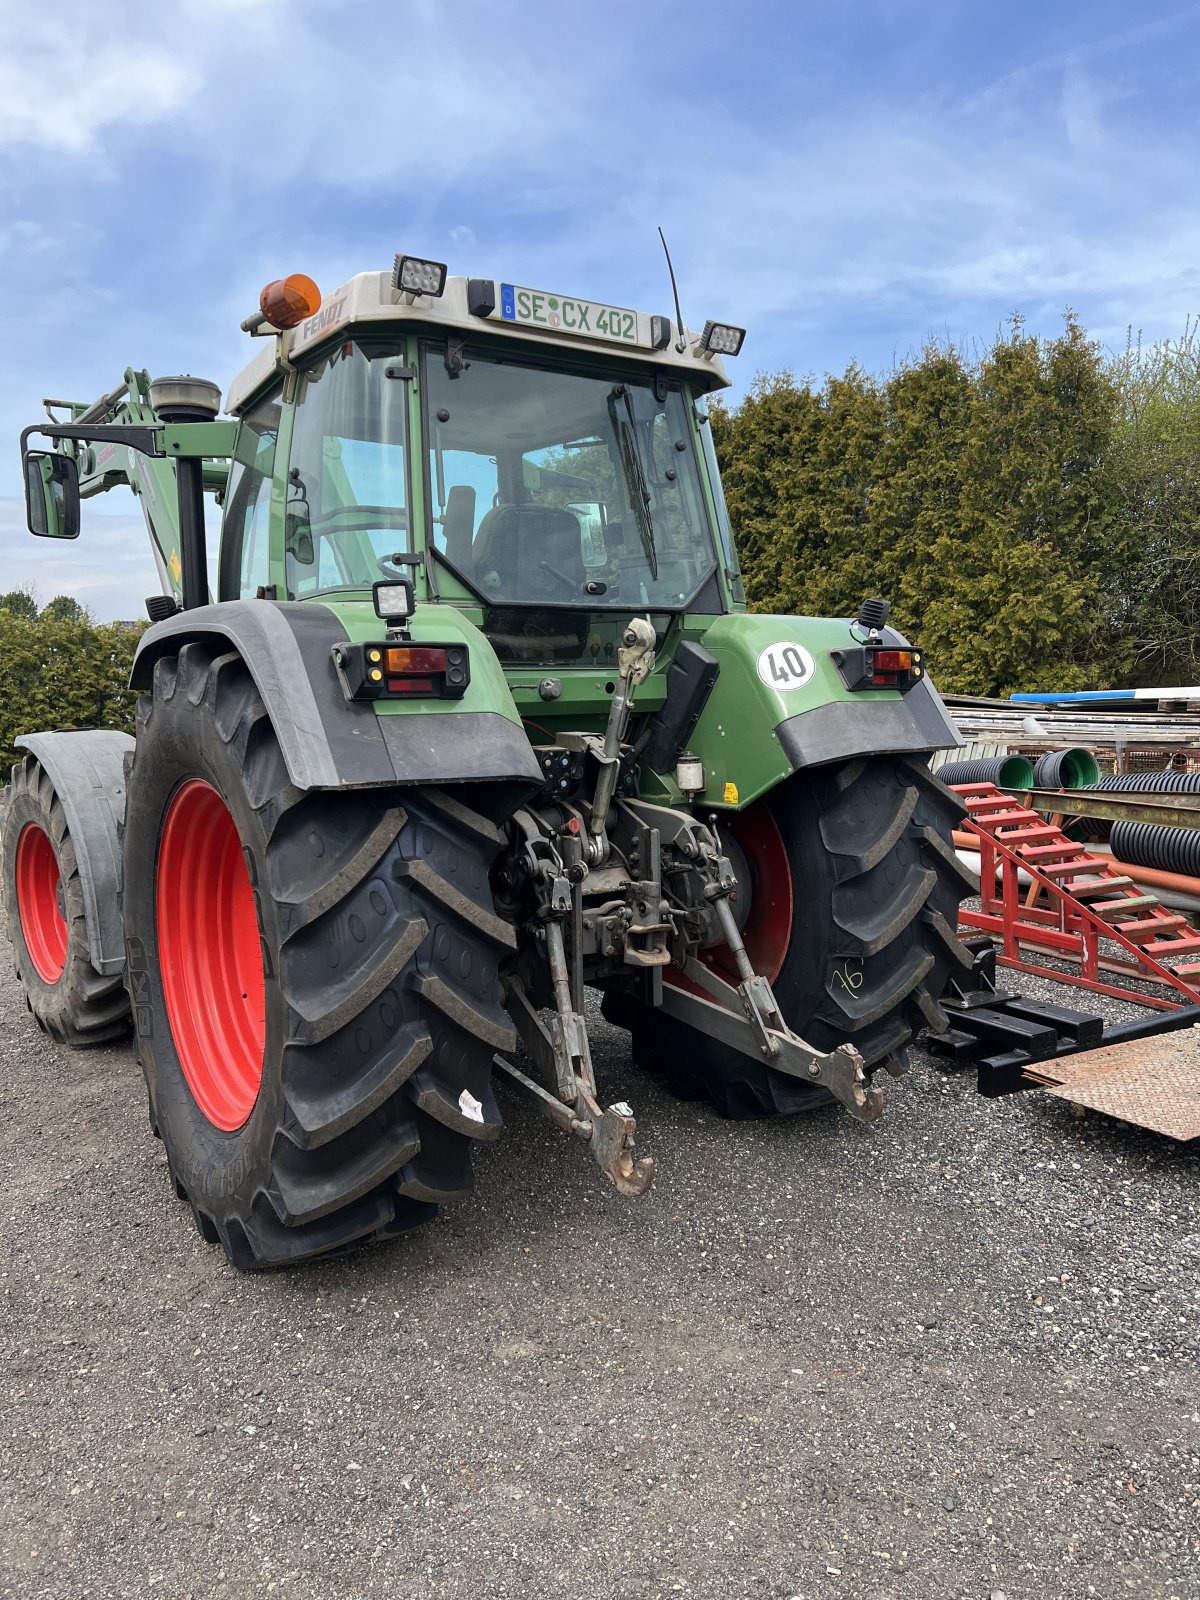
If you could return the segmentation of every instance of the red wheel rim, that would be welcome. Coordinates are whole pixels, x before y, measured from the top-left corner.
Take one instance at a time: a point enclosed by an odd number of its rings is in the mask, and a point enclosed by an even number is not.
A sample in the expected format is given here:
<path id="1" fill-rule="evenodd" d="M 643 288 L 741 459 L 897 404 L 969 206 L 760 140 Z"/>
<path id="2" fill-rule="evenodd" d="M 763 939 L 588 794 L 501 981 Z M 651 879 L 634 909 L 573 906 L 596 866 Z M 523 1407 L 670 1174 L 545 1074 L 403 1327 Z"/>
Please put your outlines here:
<path id="1" fill-rule="evenodd" d="M 65 914 L 60 870 L 51 840 L 41 825 L 30 823 L 24 827 L 18 839 L 15 864 L 17 905 L 23 939 L 35 972 L 47 985 L 56 983 L 65 969 L 69 932 Z"/>
<path id="2" fill-rule="evenodd" d="M 265 1036 L 265 986 L 257 916 L 251 882 L 235 823 L 216 789 L 201 780 L 189 780 L 177 790 L 169 805 L 159 844 L 157 886 L 158 949 L 168 1021 L 184 1075 L 200 1110 L 219 1129 L 230 1132 L 242 1126 L 251 1113 L 261 1085 Z"/>
<path id="3" fill-rule="evenodd" d="M 774 983 L 783 965 L 791 939 L 794 911 L 791 868 L 779 828 L 766 802 L 760 801 L 732 819 L 727 826 L 746 854 L 752 871 L 750 911 L 741 933 L 753 968 Z M 738 973 L 726 946 L 702 952 L 702 959 L 736 982 Z"/>

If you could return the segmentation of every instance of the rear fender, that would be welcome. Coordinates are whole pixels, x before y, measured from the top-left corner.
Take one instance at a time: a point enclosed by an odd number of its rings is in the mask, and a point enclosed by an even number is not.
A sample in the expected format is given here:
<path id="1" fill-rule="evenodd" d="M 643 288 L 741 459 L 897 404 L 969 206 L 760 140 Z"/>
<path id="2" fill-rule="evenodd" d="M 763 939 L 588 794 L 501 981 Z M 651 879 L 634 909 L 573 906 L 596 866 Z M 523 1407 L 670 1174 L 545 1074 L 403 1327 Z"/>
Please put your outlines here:
<path id="1" fill-rule="evenodd" d="M 484 635 L 452 607 L 420 607 L 412 623 L 413 640 L 463 637 L 470 650 L 471 684 L 462 700 L 396 706 L 394 701 L 378 714 L 373 703 L 347 701 L 338 680 L 331 654 L 333 645 L 361 634 L 382 638 L 384 627 L 363 605 L 341 606 L 342 616 L 321 603 L 239 600 L 188 610 L 155 625 L 142 637 L 132 669 L 131 688 L 149 690 L 156 660 L 177 653 L 187 642 L 210 641 L 219 649 L 235 649 L 247 665 L 276 732 L 292 783 L 305 790 L 506 780 L 540 783 L 542 777 L 497 659 Z"/>
<path id="2" fill-rule="evenodd" d="M 120 829 L 125 809 L 124 758 L 135 747 L 132 736 L 112 730 L 47 731 L 18 737 L 14 744 L 30 753 L 47 772 L 63 810 L 75 850 L 83 895 L 90 960 L 96 970 L 105 975 L 117 975 L 126 965 L 120 894 L 122 885 Z"/>
<path id="3" fill-rule="evenodd" d="M 702 804 L 742 809 L 796 771 L 875 753 L 923 754 L 962 743 L 939 695 L 927 677 L 906 692 L 849 690 L 829 653 L 855 644 L 850 620 L 783 617 L 741 613 L 718 617 L 704 632 L 701 642 L 720 663 L 720 673 L 689 744 L 704 763 L 707 782 Z M 892 629 L 885 629 L 882 636 L 887 644 L 904 647 L 907 641 Z"/>

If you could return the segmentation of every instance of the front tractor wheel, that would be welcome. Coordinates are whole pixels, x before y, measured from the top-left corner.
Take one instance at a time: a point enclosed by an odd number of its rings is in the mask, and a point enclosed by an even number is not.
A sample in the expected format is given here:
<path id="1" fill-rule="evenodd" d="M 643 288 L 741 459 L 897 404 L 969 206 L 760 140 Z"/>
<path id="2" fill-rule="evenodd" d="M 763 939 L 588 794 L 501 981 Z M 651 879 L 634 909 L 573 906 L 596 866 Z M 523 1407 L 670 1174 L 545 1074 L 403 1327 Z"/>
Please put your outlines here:
<path id="1" fill-rule="evenodd" d="M 493 910 L 487 875 L 501 838 L 490 822 L 452 796 L 428 788 L 305 793 L 291 787 L 274 730 L 242 659 L 191 644 L 155 666 L 153 692 L 139 700 L 137 744 L 128 789 L 125 841 L 125 921 L 138 1053 L 148 1084 L 152 1124 L 163 1140 L 175 1188 L 190 1204 L 200 1231 L 244 1270 L 288 1264 L 403 1232 L 470 1190 L 472 1143 L 499 1134 L 500 1116 L 491 1088 L 491 1056 L 516 1042 L 500 1000 L 499 964 L 514 935 Z"/>
<path id="2" fill-rule="evenodd" d="M 860 1051 L 868 1068 L 905 1062 L 907 1046 L 921 1028 L 946 1026 L 938 1002 L 950 973 L 971 963 L 955 934 L 959 901 L 973 889 L 949 839 L 963 807 L 917 757 L 877 756 L 797 775 L 729 822 L 744 907 L 743 940 L 756 971 L 768 977 L 790 1028 L 809 1044 L 828 1050 L 848 1041 Z M 684 1098 L 708 1098 L 723 1115 L 740 1118 L 806 1111 L 831 1102 L 829 1092 L 779 1072 L 649 1008 L 614 994 L 605 998 L 606 1015 L 633 1032 L 633 1054 L 638 1064 L 664 1074 L 668 1087 Z M 706 952 L 703 958 L 732 983 L 738 975 L 724 948 Z"/>
<path id="3" fill-rule="evenodd" d="M 85 900 L 76 849 L 60 798 L 46 769 L 30 754 L 13 766 L 4 820 L 2 854 L 9 937 L 27 1004 L 41 1027 L 59 1042 L 75 1046 L 98 1045 L 128 1036 L 129 1008 L 121 974 L 102 974 L 91 961 Z"/>

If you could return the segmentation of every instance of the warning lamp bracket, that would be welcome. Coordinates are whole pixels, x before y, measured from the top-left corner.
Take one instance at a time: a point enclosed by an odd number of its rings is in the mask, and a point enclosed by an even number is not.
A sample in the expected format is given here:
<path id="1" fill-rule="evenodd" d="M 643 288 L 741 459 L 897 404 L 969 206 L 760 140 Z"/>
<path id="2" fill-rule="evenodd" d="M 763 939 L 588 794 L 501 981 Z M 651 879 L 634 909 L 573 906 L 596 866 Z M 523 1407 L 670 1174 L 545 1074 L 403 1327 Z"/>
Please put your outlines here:
<path id="1" fill-rule="evenodd" d="M 462 699 L 470 685 L 469 648 L 460 640 L 400 644 L 394 635 L 386 639 L 361 643 L 342 641 L 331 646 L 331 655 L 344 695 L 350 701 Z M 398 671 L 389 663 L 401 655 L 414 657 L 412 670 Z"/>
<path id="2" fill-rule="evenodd" d="M 848 689 L 852 691 L 891 690 L 905 693 L 925 677 L 923 652 L 906 646 L 900 647 L 881 641 L 855 648 L 831 650 L 830 655 Z M 902 653 L 910 657 L 910 666 L 898 668 L 892 659 Z M 877 657 L 882 657 L 888 664 L 877 663 Z"/>

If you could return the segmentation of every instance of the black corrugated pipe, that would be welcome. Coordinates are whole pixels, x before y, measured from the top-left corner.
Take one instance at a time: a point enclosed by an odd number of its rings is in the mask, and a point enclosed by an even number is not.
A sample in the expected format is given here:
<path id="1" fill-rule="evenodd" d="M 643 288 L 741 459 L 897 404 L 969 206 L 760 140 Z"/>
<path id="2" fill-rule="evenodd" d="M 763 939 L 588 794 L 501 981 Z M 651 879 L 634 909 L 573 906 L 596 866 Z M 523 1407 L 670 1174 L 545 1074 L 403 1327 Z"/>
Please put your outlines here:
<path id="1" fill-rule="evenodd" d="M 1089 750 L 1082 748 L 1070 748 L 1045 753 L 1038 757 L 1033 769 L 1034 787 L 1045 790 L 1091 788 L 1096 784 L 1099 774 L 1095 758 Z"/>
<path id="2" fill-rule="evenodd" d="M 1108 774 L 1102 776 L 1094 786 L 1098 789 L 1148 792 L 1200 793 L 1200 772 L 1171 771 L 1150 772 L 1118 775 Z"/>
<path id="3" fill-rule="evenodd" d="M 1200 830 L 1116 821 L 1112 826 L 1109 841 L 1114 858 L 1128 864 L 1200 878 Z"/>
<path id="4" fill-rule="evenodd" d="M 1020 756 L 1000 756 L 949 763 L 937 769 L 934 775 L 947 785 L 991 782 L 1004 791 L 1033 788 L 1033 768 L 1025 758 Z"/>

